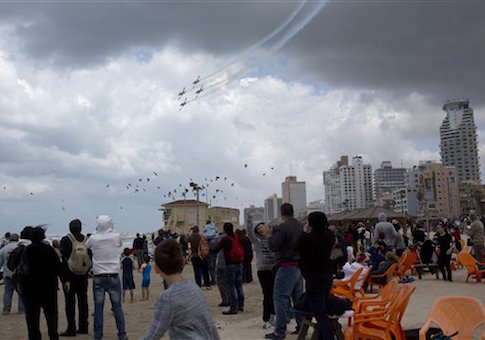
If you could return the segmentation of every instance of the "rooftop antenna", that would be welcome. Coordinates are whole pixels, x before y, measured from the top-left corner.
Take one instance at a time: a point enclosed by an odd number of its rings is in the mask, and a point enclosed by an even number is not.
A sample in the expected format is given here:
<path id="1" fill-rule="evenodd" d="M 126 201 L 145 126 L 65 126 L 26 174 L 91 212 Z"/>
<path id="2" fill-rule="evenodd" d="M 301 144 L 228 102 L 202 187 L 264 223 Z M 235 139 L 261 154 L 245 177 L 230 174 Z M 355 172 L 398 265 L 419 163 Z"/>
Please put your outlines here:
<path id="1" fill-rule="evenodd" d="M 290 160 L 290 176 L 292 176 L 292 163 Z"/>

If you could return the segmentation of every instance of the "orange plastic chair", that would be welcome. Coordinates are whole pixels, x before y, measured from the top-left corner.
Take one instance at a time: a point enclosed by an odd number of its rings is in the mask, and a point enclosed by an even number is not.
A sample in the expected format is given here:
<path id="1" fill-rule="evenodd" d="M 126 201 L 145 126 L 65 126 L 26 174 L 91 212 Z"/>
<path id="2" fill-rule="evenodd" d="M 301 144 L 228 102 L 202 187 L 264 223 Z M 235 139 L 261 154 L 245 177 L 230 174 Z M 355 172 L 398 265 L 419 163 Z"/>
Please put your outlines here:
<path id="1" fill-rule="evenodd" d="M 398 278 L 403 279 L 405 275 L 404 274 L 405 268 L 405 264 L 408 256 L 408 252 L 407 251 L 402 254 L 398 263 L 395 270 L 394 275 L 395 276 L 400 277 Z"/>
<path id="2" fill-rule="evenodd" d="M 372 269 L 372 264 L 365 269 L 366 271 L 362 278 L 362 280 L 358 280 L 357 283 L 360 283 L 360 287 L 358 290 L 360 296 L 364 296 L 365 294 L 364 286 L 367 281 L 369 276 Z"/>
<path id="3" fill-rule="evenodd" d="M 359 314 L 363 310 L 369 311 L 376 308 L 381 308 L 386 305 L 396 291 L 396 288 L 398 288 L 398 279 L 392 279 L 388 284 L 384 286 L 378 294 L 367 294 L 363 296 L 356 297 L 353 302 L 353 308 L 356 314 Z"/>
<path id="4" fill-rule="evenodd" d="M 364 268 L 359 268 L 348 280 L 344 280 L 334 283 L 331 289 L 331 293 L 342 296 L 346 297 L 348 299 L 353 300 L 355 296 L 355 286 L 361 273 L 363 269 Z"/>
<path id="5" fill-rule="evenodd" d="M 438 325 L 445 335 L 451 335 L 458 332 L 456 336 L 452 336 L 454 340 L 468 340 L 474 338 L 473 335 L 478 327 L 485 324 L 485 309 L 480 301 L 474 297 L 462 296 L 447 296 L 436 299 L 429 313 L 427 320 L 419 332 L 419 340 L 426 340 L 426 334 L 432 323 Z M 485 329 L 482 329 L 481 335 L 481 339 L 485 340 Z"/>
<path id="6" fill-rule="evenodd" d="M 467 253 L 462 253 L 461 251 L 458 255 L 458 258 L 461 264 L 465 267 L 466 267 L 468 272 L 466 281 L 467 283 L 469 279 L 472 275 L 476 278 L 477 282 L 482 282 L 481 277 L 484 272 L 485 274 L 485 270 L 481 269 L 479 269 L 479 266 L 485 265 L 485 263 L 481 263 L 476 260 L 473 256 Z"/>
<path id="7" fill-rule="evenodd" d="M 372 291 L 373 285 L 377 285 L 381 288 L 386 285 L 390 281 L 393 274 L 397 265 L 397 264 L 394 263 L 389 267 L 385 273 L 381 274 L 379 274 L 369 275 L 368 282 L 370 286 L 370 291 L 372 294 Z M 377 279 L 385 277 L 386 279 L 385 283 L 379 283 L 374 281 L 372 281 Z"/>
<path id="8" fill-rule="evenodd" d="M 411 270 L 411 275 L 416 274 L 416 272 L 413 266 L 419 259 L 416 249 L 412 250 L 410 250 L 407 254 L 406 260 L 404 266 L 403 275 L 405 276 L 407 271 L 410 270 Z"/>
<path id="9" fill-rule="evenodd" d="M 345 335 L 346 340 L 362 338 L 365 339 L 388 339 L 405 340 L 404 332 L 400 323 L 407 306 L 410 298 L 415 289 L 414 286 L 407 285 L 398 287 L 398 293 L 386 309 L 358 314 L 355 318 L 354 326 L 346 330 Z"/>

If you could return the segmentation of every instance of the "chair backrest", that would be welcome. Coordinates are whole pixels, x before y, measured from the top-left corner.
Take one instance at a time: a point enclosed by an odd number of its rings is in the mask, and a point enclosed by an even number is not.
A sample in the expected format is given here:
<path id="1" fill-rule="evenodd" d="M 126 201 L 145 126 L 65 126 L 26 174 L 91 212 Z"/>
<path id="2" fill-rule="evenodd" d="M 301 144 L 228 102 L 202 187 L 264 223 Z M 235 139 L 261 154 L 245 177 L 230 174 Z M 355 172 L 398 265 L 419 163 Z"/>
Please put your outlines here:
<path id="1" fill-rule="evenodd" d="M 390 281 L 395 270 L 398 264 L 394 263 L 388 269 L 385 274 L 386 278 L 386 283 L 390 282 Z"/>
<path id="2" fill-rule="evenodd" d="M 359 268 L 350 278 L 348 282 L 348 286 L 350 291 L 353 292 L 355 288 L 356 283 L 358 280 L 359 276 L 364 268 Z"/>
<path id="3" fill-rule="evenodd" d="M 357 290 L 359 286 L 360 288 L 367 280 L 369 276 L 372 269 L 372 265 L 368 266 L 368 267 L 363 269 L 363 274 L 360 280 L 358 280 L 355 287 L 353 288 Z M 357 284 L 358 283 L 360 284 Z"/>
<path id="4" fill-rule="evenodd" d="M 401 285 L 399 293 L 396 299 L 397 301 L 395 305 L 393 310 L 391 310 L 391 314 L 390 318 L 392 322 L 399 325 L 401 321 L 408 304 L 411 296 L 417 287 L 410 285 Z"/>
<path id="5" fill-rule="evenodd" d="M 480 325 L 485 325 L 485 309 L 482 304 L 477 298 L 465 296 L 444 296 L 435 301 L 429 313 L 425 326 L 429 326 L 428 322 L 432 322 L 439 326 L 445 335 L 450 335 L 458 331 L 457 337 L 453 339 L 472 339 L 475 331 Z M 484 329 L 481 336 L 482 340 L 485 336 L 485 329 Z"/>
<path id="6" fill-rule="evenodd" d="M 405 268 L 405 264 L 407 260 L 408 254 L 410 252 L 406 251 L 401 255 L 401 256 L 396 268 L 395 272 L 396 276 L 403 277 L 404 275 Z"/>
<path id="7" fill-rule="evenodd" d="M 460 252 L 458 255 L 458 259 L 462 265 L 466 267 L 468 271 L 468 273 L 475 273 L 477 269 L 477 267 L 476 265 L 478 262 L 473 256 L 468 253 L 464 252 L 465 253 Z"/>

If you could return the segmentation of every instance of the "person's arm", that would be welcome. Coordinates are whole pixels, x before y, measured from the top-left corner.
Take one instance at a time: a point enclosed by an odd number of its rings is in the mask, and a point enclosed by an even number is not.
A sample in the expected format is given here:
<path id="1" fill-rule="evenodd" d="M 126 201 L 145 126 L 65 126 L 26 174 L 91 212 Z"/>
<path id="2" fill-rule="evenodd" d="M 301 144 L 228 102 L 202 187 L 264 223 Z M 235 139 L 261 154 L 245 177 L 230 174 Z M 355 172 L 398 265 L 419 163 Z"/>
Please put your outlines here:
<path id="1" fill-rule="evenodd" d="M 150 340 L 159 339 L 163 337 L 167 330 L 168 330 L 173 318 L 173 315 L 171 305 L 171 300 L 162 296 L 156 302 L 155 308 L 154 317 L 146 332 L 139 340 Z"/>
<path id="2" fill-rule="evenodd" d="M 247 233 L 247 235 L 249 239 L 252 243 L 254 243 L 258 242 L 258 239 L 254 231 L 254 227 L 255 227 L 252 223 L 248 222 Z"/>

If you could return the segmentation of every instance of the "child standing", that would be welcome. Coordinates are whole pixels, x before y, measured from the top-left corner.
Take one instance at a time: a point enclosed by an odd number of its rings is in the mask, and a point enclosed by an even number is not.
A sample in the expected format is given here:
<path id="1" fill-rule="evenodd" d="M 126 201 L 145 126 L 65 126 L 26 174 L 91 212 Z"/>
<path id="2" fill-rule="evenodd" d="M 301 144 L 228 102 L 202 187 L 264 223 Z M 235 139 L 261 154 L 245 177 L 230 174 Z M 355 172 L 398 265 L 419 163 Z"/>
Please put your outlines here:
<path id="1" fill-rule="evenodd" d="M 220 340 L 205 299 L 200 289 L 193 281 L 184 279 L 182 273 L 185 262 L 180 246 L 174 239 L 166 239 L 158 245 L 155 251 L 155 270 L 167 283 L 169 287 L 161 293 L 156 302 L 155 306 L 154 317 L 145 334 L 141 339 L 148 340 L 161 339 L 168 330 L 170 339 L 175 340 L 186 339 L 203 340 Z"/>
<path id="2" fill-rule="evenodd" d="M 145 254 L 143 258 L 144 262 L 141 267 L 140 270 L 142 273 L 142 300 L 148 300 L 149 298 L 149 289 L 150 281 L 151 267 L 150 263 L 151 257 L 147 254 Z"/>
<path id="3" fill-rule="evenodd" d="M 125 302 L 125 298 L 126 290 L 130 290 L 130 302 L 134 302 L 134 293 L 135 285 L 133 277 L 133 273 L 134 265 L 133 261 L 130 255 L 130 248 L 125 248 L 123 252 L 123 257 L 121 262 L 122 270 L 122 279 L 123 293 L 122 297 L 123 299 L 123 303 Z"/>

